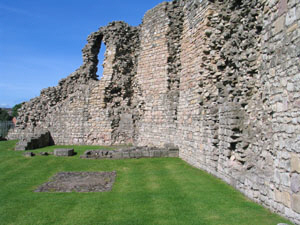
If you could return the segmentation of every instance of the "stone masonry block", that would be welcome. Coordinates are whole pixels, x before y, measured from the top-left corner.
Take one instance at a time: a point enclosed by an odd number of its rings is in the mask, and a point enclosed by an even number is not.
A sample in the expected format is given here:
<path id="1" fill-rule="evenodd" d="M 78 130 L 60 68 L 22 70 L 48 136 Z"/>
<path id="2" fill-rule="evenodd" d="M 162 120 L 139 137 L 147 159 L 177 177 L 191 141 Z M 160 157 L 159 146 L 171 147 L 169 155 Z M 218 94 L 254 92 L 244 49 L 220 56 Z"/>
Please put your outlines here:
<path id="1" fill-rule="evenodd" d="M 292 198 L 292 208 L 295 212 L 300 213 L 300 196 L 299 194 L 297 195 L 293 195 Z"/>
<path id="2" fill-rule="evenodd" d="M 291 171 L 294 172 L 300 173 L 300 157 L 296 154 L 292 154 L 291 157 Z"/>
<path id="3" fill-rule="evenodd" d="M 294 7 L 295 8 L 291 8 L 288 12 L 286 16 L 286 22 L 285 22 L 287 26 L 288 26 L 295 22 L 297 18 L 296 12 L 296 8 Z"/>
<path id="4" fill-rule="evenodd" d="M 291 180 L 291 190 L 295 193 L 296 193 L 300 192 L 300 174 L 296 174 L 296 173 L 292 175 Z"/>
<path id="5" fill-rule="evenodd" d="M 282 192 L 278 190 L 275 190 L 275 199 L 276 201 L 281 203 L 288 207 L 291 207 L 291 197 L 289 193 L 287 192 Z"/>
<path id="6" fill-rule="evenodd" d="M 126 159 L 130 158 L 130 155 L 128 151 L 127 152 L 123 152 L 122 156 L 125 160 Z"/>
<path id="7" fill-rule="evenodd" d="M 168 156 L 171 157 L 179 157 L 179 150 L 178 149 L 176 150 L 169 150 L 168 152 Z"/>
<path id="8" fill-rule="evenodd" d="M 166 150 L 161 150 L 161 157 L 168 157 L 168 151 Z"/>
<path id="9" fill-rule="evenodd" d="M 25 151 L 26 150 L 26 146 L 24 145 L 19 145 L 21 144 L 17 145 L 16 144 L 15 150 L 18 151 Z"/>
<path id="10" fill-rule="evenodd" d="M 161 157 L 161 151 L 159 150 L 153 150 L 153 157 Z"/>
<path id="11" fill-rule="evenodd" d="M 286 192 L 282 192 L 282 202 L 285 206 L 290 207 L 291 207 L 291 197 L 290 193 Z"/>
<path id="12" fill-rule="evenodd" d="M 148 158 L 149 157 L 150 157 L 149 151 L 147 150 L 142 150 L 142 157 Z"/>
<path id="13" fill-rule="evenodd" d="M 55 149 L 54 151 L 54 155 L 57 156 L 68 156 L 66 157 L 70 156 L 73 156 L 74 154 L 74 149 Z"/>
<path id="14" fill-rule="evenodd" d="M 275 21 L 273 25 L 274 27 L 274 34 L 276 34 L 282 31 L 283 31 L 284 27 L 285 18 L 286 17 L 282 16 L 280 17 Z"/>
<path id="15" fill-rule="evenodd" d="M 287 33 L 290 33 L 298 29 L 298 25 L 296 22 L 295 24 L 291 26 L 287 29 Z"/>
<path id="16" fill-rule="evenodd" d="M 287 0 L 280 0 L 278 3 L 278 14 L 279 16 L 286 12 L 287 10 Z"/>

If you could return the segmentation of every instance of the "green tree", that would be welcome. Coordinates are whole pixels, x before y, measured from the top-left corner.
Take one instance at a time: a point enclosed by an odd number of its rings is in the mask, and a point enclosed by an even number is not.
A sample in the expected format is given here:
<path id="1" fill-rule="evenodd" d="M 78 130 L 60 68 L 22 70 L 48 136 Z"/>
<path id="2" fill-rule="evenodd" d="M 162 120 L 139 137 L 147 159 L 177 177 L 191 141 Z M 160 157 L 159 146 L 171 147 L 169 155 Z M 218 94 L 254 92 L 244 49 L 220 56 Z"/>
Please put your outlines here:
<path id="1" fill-rule="evenodd" d="M 12 118 L 11 117 L 6 110 L 0 108 L 0 121 L 10 121 Z"/>
<path id="2" fill-rule="evenodd" d="M 21 107 L 23 103 L 19 103 L 21 104 L 16 104 L 12 109 L 12 117 L 18 117 L 18 111 Z"/>

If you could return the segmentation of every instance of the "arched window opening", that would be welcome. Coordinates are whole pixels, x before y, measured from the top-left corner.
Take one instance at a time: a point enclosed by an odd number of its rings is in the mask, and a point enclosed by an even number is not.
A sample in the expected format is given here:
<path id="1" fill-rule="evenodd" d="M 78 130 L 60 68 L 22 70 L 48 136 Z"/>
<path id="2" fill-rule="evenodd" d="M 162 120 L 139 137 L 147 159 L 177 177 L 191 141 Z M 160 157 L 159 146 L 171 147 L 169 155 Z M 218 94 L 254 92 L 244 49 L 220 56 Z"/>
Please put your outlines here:
<path id="1" fill-rule="evenodd" d="M 102 78 L 103 74 L 103 64 L 105 56 L 104 56 L 106 49 L 106 47 L 104 43 L 102 41 L 100 49 L 98 56 L 98 63 L 97 67 L 98 69 L 97 73 L 99 81 Z"/>

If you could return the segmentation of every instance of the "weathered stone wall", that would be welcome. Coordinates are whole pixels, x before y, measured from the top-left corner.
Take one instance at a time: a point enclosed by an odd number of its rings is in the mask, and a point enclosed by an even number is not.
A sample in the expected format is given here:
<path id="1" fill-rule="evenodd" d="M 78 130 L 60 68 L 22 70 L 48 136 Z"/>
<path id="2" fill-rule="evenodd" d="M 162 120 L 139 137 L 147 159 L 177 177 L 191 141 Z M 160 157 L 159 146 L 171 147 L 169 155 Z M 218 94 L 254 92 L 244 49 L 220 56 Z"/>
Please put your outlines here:
<path id="1" fill-rule="evenodd" d="M 142 31 L 149 35 L 141 38 L 142 42 L 141 47 L 145 44 L 148 48 L 141 48 L 141 55 L 145 54 L 145 64 L 139 64 L 138 77 L 141 81 L 141 88 L 145 94 L 145 113 L 139 130 L 138 145 L 162 146 L 171 142 L 180 147 L 180 157 L 195 166 L 203 169 L 219 177 L 235 187 L 252 199 L 299 224 L 299 172 L 295 172 L 299 159 L 297 152 L 297 140 L 299 136 L 297 114 L 298 108 L 292 106 L 294 112 L 287 110 L 286 115 L 275 120 L 275 115 L 272 90 L 278 94 L 275 108 L 282 97 L 278 90 L 282 91 L 286 88 L 269 79 L 269 69 L 265 70 L 269 64 L 265 59 L 265 49 L 268 45 L 264 32 L 268 31 L 272 25 L 267 25 L 271 12 L 276 12 L 283 2 L 273 2 L 273 9 L 266 1 L 224 1 L 212 4 L 207 1 L 188 1 L 183 4 L 177 3 L 185 18 L 179 20 L 180 41 L 177 45 L 179 57 L 174 57 L 178 66 L 178 86 L 167 86 L 171 73 L 167 68 L 172 52 L 168 51 L 170 36 L 166 30 L 172 26 L 168 15 L 170 6 L 165 3 L 148 12 L 145 17 L 147 24 L 143 24 Z M 282 24 L 282 29 L 277 31 L 286 34 L 288 28 L 294 33 L 294 40 L 283 56 L 281 52 L 286 45 L 281 36 L 275 38 L 279 45 L 267 51 L 271 61 L 275 59 L 273 50 L 277 48 L 282 58 L 294 64 L 287 70 L 283 60 L 276 62 L 283 67 L 281 76 L 276 76 L 277 82 L 299 74 L 299 58 L 297 51 L 299 32 L 297 18 L 294 13 L 295 21 L 291 22 L 291 29 Z M 178 98 L 173 99 L 173 104 L 168 104 L 168 93 L 179 91 Z M 275 127 L 282 128 L 288 129 L 287 135 L 281 132 L 277 138 Z M 294 148 L 286 152 L 282 150 L 282 143 L 288 145 L 293 144 Z M 291 10 L 297 10 L 295 3 L 290 3 Z M 291 89 L 296 81 L 294 77 L 289 84 Z M 288 15 L 284 14 L 281 22 L 288 20 Z M 300 90 L 293 90 L 296 97 Z M 159 50 L 155 50 L 156 45 L 160 45 Z M 176 109 L 176 114 L 172 114 L 172 109 Z M 272 82 L 272 87 L 266 86 Z M 153 38 L 156 34 L 160 38 Z M 279 107 L 284 107 L 280 102 Z"/>
<path id="2" fill-rule="evenodd" d="M 205 1 L 200 7 L 193 3 L 185 7 L 185 19 L 182 43 L 182 71 L 180 85 L 180 100 L 178 120 L 178 140 L 177 144 L 180 148 L 180 157 L 197 167 L 201 168 L 221 178 L 241 191 L 247 196 L 298 223 L 300 219 L 299 214 L 299 174 L 290 165 L 299 159 L 296 148 L 287 151 L 283 150 L 283 144 L 296 146 L 299 135 L 296 108 L 292 107 L 286 110 L 285 116 L 276 114 L 276 106 L 284 107 L 284 101 L 287 97 L 285 87 L 279 85 L 283 79 L 299 74 L 299 61 L 296 68 L 296 47 L 299 41 L 291 42 L 281 42 L 286 38 L 276 37 L 270 41 L 264 33 L 271 36 L 269 29 L 277 29 L 285 37 L 288 28 L 282 24 L 282 29 L 272 27 L 267 21 L 276 20 L 276 16 L 271 16 L 283 2 L 273 2 L 273 8 L 269 7 L 270 2 L 258 1 L 223 1 L 222 3 L 205 6 Z M 275 80 L 270 79 L 269 65 L 274 63 L 275 59 L 282 76 L 276 76 Z M 295 3 L 289 3 L 293 11 L 297 9 Z M 293 73 L 283 64 L 288 61 Z M 294 32 L 293 39 L 299 39 L 299 33 Z M 294 28 L 289 28 L 296 30 L 297 21 L 294 21 Z M 286 133 L 275 129 L 287 129 Z M 289 17 L 284 13 L 284 21 Z M 280 53 L 286 47 L 285 54 Z M 276 60 L 279 55 L 282 61 Z M 272 43 L 276 39 L 277 46 Z M 275 49 L 280 52 L 274 54 Z M 297 189 L 296 193 L 292 192 Z"/>
<path id="3" fill-rule="evenodd" d="M 166 143 L 174 143 L 176 135 L 177 108 L 179 97 L 179 85 L 181 65 L 180 64 L 180 40 L 182 29 L 182 7 L 180 2 L 175 1 L 168 3 L 162 3 L 153 9 L 148 11 L 145 15 L 141 29 L 141 42 L 137 76 L 139 86 L 141 90 L 143 101 L 143 116 L 139 122 L 137 142 L 139 145 L 148 144 L 146 145 L 162 146 Z"/>
<path id="4" fill-rule="evenodd" d="M 272 155 L 273 160 L 272 177 L 270 187 L 273 199 L 271 204 L 277 212 L 283 213 L 290 218 L 294 218 L 295 223 L 300 223 L 300 125 L 299 127 L 300 119 L 300 62 L 300 2 L 298 1 L 277 0 L 275 1 L 269 1 L 265 8 L 264 19 L 264 24 L 262 40 L 261 82 L 265 95 L 265 103 L 268 107 L 270 124 L 269 129 L 269 136 L 264 136 L 270 139 L 270 146 L 262 146 L 263 150 L 269 151 Z"/>
<path id="5" fill-rule="evenodd" d="M 86 133 L 85 143 L 92 144 L 132 143 L 135 135 L 136 127 L 135 120 L 137 122 L 140 114 L 139 109 L 140 107 L 138 99 L 139 92 L 135 76 L 137 72 L 138 58 L 140 41 L 139 37 L 140 27 L 131 27 L 122 22 L 114 22 L 106 27 L 100 29 L 103 36 L 103 41 L 106 46 L 103 75 L 96 88 L 93 89 L 90 98 L 89 108 L 90 116 L 88 119 L 89 129 Z"/>
<path id="6" fill-rule="evenodd" d="M 178 146 L 180 157 L 194 166 L 205 170 L 226 181 L 252 199 L 300 224 L 300 112 L 300 63 L 300 2 L 295 0 L 226 0 L 222 1 L 198 0 L 179 0 L 161 4 L 146 13 L 142 24 L 138 27 L 132 27 L 123 22 L 114 22 L 90 35 L 83 51 L 84 62 L 82 66 L 57 86 L 42 91 L 40 96 L 23 105 L 16 129 L 10 133 L 9 138 L 19 138 L 49 131 L 56 144 L 104 144 L 133 143 L 140 146 Z M 99 82 L 96 75 L 99 49 L 102 41 L 106 44 L 103 78 Z"/>
<path id="7" fill-rule="evenodd" d="M 87 45 L 83 49 L 83 64 L 80 68 L 65 79 L 61 80 L 57 87 L 51 87 L 41 91 L 41 95 L 24 104 L 20 110 L 16 129 L 9 134 L 9 139 L 20 139 L 20 137 L 25 137 L 29 139 L 39 133 L 50 132 L 55 144 L 101 144 L 124 143 L 132 143 L 135 129 L 134 118 L 138 117 L 137 102 L 134 94 L 139 92 L 134 90 L 136 90 L 134 77 L 136 73 L 138 51 L 139 49 L 139 27 L 131 27 L 127 24 L 123 22 L 114 22 L 106 26 L 101 28 L 89 36 Z M 98 55 L 102 40 L 107 48 L 105 55 L 103 77 L 99 82 L 96 76 L 98 60 Z"/>

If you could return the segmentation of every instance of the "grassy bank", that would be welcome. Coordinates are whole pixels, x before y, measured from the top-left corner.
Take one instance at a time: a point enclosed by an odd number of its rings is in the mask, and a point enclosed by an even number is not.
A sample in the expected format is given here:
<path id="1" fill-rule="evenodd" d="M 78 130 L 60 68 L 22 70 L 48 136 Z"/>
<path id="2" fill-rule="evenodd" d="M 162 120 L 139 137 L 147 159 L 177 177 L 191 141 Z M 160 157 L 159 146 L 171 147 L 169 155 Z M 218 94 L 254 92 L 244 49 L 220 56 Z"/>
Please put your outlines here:
<path id="1" fill-rule="evenodd" d="M 31 224 L 55 224 L 90 225 L 103 224 L 118 225 L 151 224 L 155 225 L 210 224 L 221 225 L 225 224 L 248 225 L 274 225 L 288 221 L 272 213 L 262 207 L 248 200 L 241 194 L 223 182 L 204 172 L 192 167 L 180 159 L 173 158 L 113 160 L 88 160 L 78 158 L 85 149 L 89 149 L 93 147 L 75 147 L 75 151 L 80 153 L 73 157 L 67 158 L 59 158 L 52 156 L 36 156 L 32 158 L 26 158 L 22 156 L 23 152 L 13 152 L 15 141 L 0 142 L 0 224 Z M 112 191 L 100 193 L 34 193 L 34 189 L 48 180 L 51 176 L 62 171 L 117 171 L 117 177 Z M 35 151 L 53 151 L 54 147 L 49 147 Z"/>

